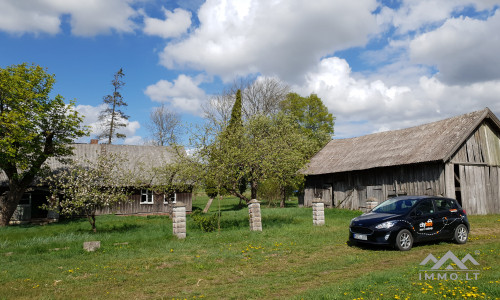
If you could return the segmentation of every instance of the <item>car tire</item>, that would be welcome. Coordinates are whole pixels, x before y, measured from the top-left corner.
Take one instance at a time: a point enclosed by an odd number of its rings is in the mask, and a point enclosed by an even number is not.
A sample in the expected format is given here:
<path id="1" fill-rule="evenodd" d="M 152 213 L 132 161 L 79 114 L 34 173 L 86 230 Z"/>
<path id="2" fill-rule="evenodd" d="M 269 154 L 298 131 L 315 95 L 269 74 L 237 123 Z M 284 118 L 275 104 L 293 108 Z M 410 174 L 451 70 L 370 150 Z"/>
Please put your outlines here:
<path id="1" fill-rule="evenodd" d="M 462 224 L 459 224 L 455 229 L 454 234 L 453 241 L 458 244 L 464 244 L 467 242 L 468 236 L 468 229 L 466 225 Z"/>
<path id="2" fill-rule="evenodd" d="M 395 245 L 398 250 L 403 251 L 407 251 L 411 249 L 413 244 L 413 237 L 410 231 L 404 229 L 400 231 L 399 231 L 396 237 Z"/>

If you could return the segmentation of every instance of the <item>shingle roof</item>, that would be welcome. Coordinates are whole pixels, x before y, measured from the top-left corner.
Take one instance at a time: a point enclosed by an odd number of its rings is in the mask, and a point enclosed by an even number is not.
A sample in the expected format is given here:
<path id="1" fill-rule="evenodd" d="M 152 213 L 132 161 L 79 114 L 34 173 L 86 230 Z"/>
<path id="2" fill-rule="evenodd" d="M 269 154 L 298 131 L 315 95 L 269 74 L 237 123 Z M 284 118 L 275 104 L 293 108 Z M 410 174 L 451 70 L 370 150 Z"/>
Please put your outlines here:
<path id="1" fill-rule="evenodd" d="M 331 141 L 313 157 L 303 173 L 307 175 L 324 174 L 391 166 L 437 161 L 447 162 L 472 133 L 487 117 L 500 128 L 500 121 L 487 107 L 486 109 L 435 122 L 405 129 L 383 132 L 347 139 L 335 139 Z"/>
<path id="2" fill-rule="evenodd" d="M 139 178 L 145 181 L 152 180 L 155 175 L 153 168 L 168 164 L 173 162 L 175 155 L 172 148 L 159 146 L 145 146 L 123 145 L 95 144 L 73 144 L 73 155 L 67 158 L 81 162 L 87 160 L 94 161 L 102 153 L 111 153 L 118 154 L 126 160 L 123 163 L 124 169 L 131 171 Z M 57 170 L 66 166 L 55 158 L 49 158 L 45 163 L 53 170 Z M 0 170 L 0 185 L 7 185 L 7 178 L 4 172 Z"/>

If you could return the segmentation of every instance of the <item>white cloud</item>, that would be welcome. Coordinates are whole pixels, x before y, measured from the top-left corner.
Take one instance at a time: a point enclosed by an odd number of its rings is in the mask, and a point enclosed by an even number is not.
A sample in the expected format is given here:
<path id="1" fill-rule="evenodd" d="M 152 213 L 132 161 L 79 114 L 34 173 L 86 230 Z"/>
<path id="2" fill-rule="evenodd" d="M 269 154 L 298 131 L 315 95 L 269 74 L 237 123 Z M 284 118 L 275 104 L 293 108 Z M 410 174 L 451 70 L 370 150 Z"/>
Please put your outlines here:
<path id="1" fill-rule="evenodd" d="M 209 0 L 199 8 L 198 17 L 200 24 L 185 40 L 168 43 L 160 57 L 161 64 L 169 68 L 183 66 L 205 71 L 209 74 L 221 76 L 225 81 L 230 81 L 236 76 L 245 76 L 249 74 L 259 73 L 270 76 L 276 75 L 282 79 L 292 81 L 298 78 L 321 58 L 337 50 L 366 44 L 369 35 L 377 32 L 376 18 L 371 12 L 378 6 L 375 0 L 348 1 L 303 1 L 295 0 L 279 1 L 255 0 L 237 1 Z"/>
<path id="2" fill-rule="evenodd" d="M 388 7 L 383 7 L 377 17 L 379 24 L 389 24 L 395 27 L 397 34 L 406 34 L 413 31 L 421 32 L 427 30 L 429 27 L 438 26 L 447 19 L 454 13 L 462 10 L 468 7 L 472 7 L 479 11 L 492 9 L 496 5 L 500 4 L 498 0 L 449 0 L 445 1 L 439 0 L 421 0 L 417 1 L 409 0 L 403 0 L 401 4 L 396 10 Z"/>
<path id="3" fill-rule="evenodd" d="M 69 15 L 72 34 L 80 36 L 93 36 L 99 34 L 108 33 L 113 30 L 119 32 L 132 32 L 135 27 L 134 23 L 131 19 L 138 14 L 130 5 L 134 0 L 117 0 L 95 1 L 67 0 L 32 0 L 14 1 L 2 0 L 0 3 L 0 30 L 16 34 L 30 33 L 39 34 L 44 33 L 53 35 L 59 33 L 61 29 L 61 18 L 65 15 Z"/>
<path id="4" fill-rule="evenodd" d="M 439 71 L 439 78 L 445 82 L 453 84 L 458 84 L 478 82 L 500 79 L 500 34 L 498 29 L 500 28 L 500 13 L 497 13 L 486 20 L 477 20 L 469 18 L 463 18 L 449 19 L 439 28 L 434 31 L 420 35 L 410 43 L 410 52 L 412 60 L 417 63 L 421 63 L 436 66 Z"/>
<path id="5" fill-rule="evenodd" d="M 172 12 L 167 10 L 163 8 L 165 15 L 165 20 L 156 19 L 156 18 L 145 17 L 144 22 L 145 26 L 143 30 L 145 34 L 159 36 L 165 38 L 177 37 L 185 33 L 191 25 L 191 13 L 185 10 L 178 8 Z"/>
<path id="6" fill-rule="evenodd" d="M 89 126 L 91 134 L 91 137 L 95 137 L 99 133 L 102 128 L 102 124 L 99 120 L 99 115 L 101 111 L 105 108 L 105 104 L 102 104 L 98 106 L 84 105 L 76 105 L 76 111 L 80 114 L 84 116 L 83 125 Z M 142 137 L 135 135 L 136 131 L 141 127 L 139 122 L 135 121 L 123 120 L 127 125 L 118 129 L 118 132 L 126 135 L 127 138 L 122 142 L 125 144 L 142 144 L 143 142 Z M 89 143 L 88 137 L 84 137 L 76 142 Z"/>
<path id="7" fill-rule="evenodd" d="M 495 112 L 500 112 L 500 103 L 496 98 L 500 91 L 500 81 L 490 81 L 460 86 L 445 84 L 435 77 L 422 76 L 417 82 L 410 82 L 406 85 L 396 85 L 390 86 L 381 80 L 370 80 L 358 74 L 353 74 L 347 62 L 335 57 L 323 59 L 315 70 L 306 75 L 306 83 L 300 86 L 296 85 L 292 88 L 304 96 L 315 92 L 336 118 L 335 133 L 337 137 L 351 137 L 376 132 L 410 127 L 477 110 L 481 110 L 488 106 Z"/>
<path id="8" fill-rule="evenodd" d="M 147 87 L 144 93 L 153 100 L 155 101 L 168 103 L 174 109 L 200 116 L 202 115 L 201 105 L 206 99 L 205 93 L 199 86 L 203 81 L 203 77 L 199 76 L 194 78 L 181 74 L 172 82 L 165 80 L 161 80 L 154 84 Z"/>

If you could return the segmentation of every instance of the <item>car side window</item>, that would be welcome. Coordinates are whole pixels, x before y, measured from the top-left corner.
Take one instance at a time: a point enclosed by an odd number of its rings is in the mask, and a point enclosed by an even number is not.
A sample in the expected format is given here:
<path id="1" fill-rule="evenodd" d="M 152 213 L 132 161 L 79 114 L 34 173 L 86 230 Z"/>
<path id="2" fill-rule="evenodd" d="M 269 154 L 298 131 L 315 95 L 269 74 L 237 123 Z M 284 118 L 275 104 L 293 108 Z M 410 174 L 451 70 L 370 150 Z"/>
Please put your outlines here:
<path id="1" fill-rule="evenodd" d="M 431 199 L 426 199 L 422 201 L 416 206 L 414 213 L 417 215 L 425 215 L 434 213 L 434 207 L 433 203 Z"/>
<path id="2" fill-rule="evenodd" d="M 447 211 L 454 208 L 453 205 L 452 201 L 449 199 L 435 199 L 436 209 L 438 212 Z"/>

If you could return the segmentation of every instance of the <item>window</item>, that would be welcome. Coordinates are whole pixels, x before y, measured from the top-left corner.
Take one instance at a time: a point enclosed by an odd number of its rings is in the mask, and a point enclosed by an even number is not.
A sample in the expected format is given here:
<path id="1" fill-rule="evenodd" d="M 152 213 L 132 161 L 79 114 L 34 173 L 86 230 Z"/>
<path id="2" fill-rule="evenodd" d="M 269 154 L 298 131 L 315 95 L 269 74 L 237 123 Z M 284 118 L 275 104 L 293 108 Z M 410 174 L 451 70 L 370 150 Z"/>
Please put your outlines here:
<path id="1" fill-rule="evenodd" d="M 447 211 L 451 209 L 456 209 L 457 207 L 456 202 L 450 199 L 435 199 L 435 203 L 436 205 L 437 211 Z"/>
<path id="2" fill-rule="evenodd" d="M 141 191 L 141 199 L 140 204 L 153 204 L 153 191 L 148 189 L 144 189 L 142 190 Z"/>
<path id="3" fill-rule="evenodd" d="M 176 203 L 176 193 L 174 192 L 168 194 L 164 194 L 164 204 L 169 204 L 169 203 L 173 204 Z"/>
<path id="4" fill-rule="evenodd" d="M 29 193 L 24 193 L 22 197 L 22 198 L 18 204 L 21 205 L 25 205 L 30 206 L 31 204 L 31 194 Z"/>
<path id="5" fill-rule="evenodd" d="M 433 203 L 431 199 L 425 199 L 419 203 L 415 210 L 417 216 L 421 215 L 425 215 L 434 213 L 434 208 Z"/>

